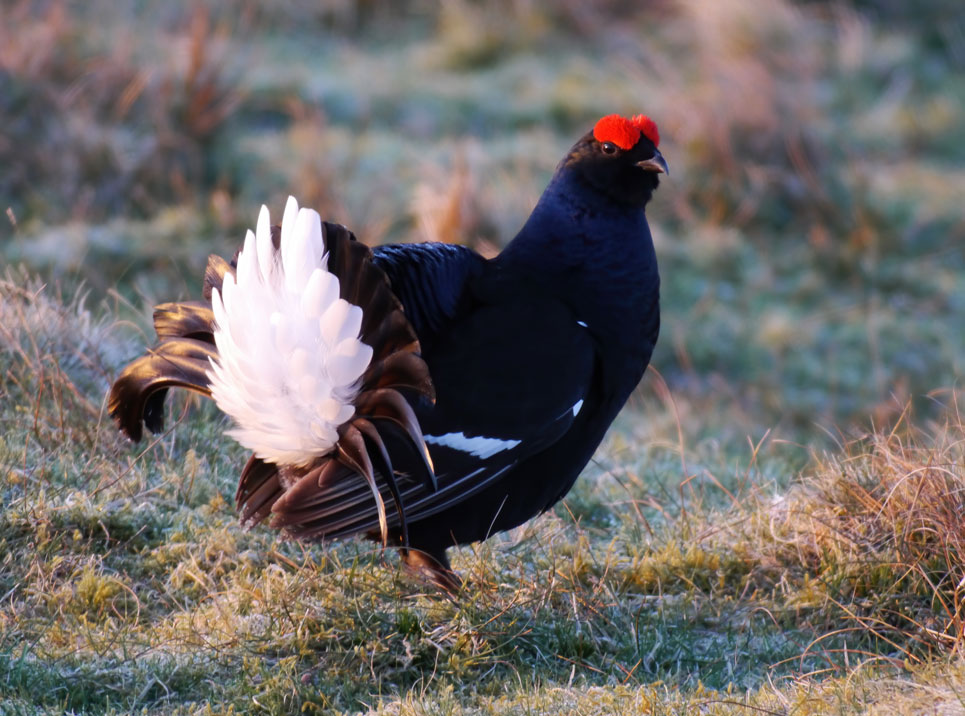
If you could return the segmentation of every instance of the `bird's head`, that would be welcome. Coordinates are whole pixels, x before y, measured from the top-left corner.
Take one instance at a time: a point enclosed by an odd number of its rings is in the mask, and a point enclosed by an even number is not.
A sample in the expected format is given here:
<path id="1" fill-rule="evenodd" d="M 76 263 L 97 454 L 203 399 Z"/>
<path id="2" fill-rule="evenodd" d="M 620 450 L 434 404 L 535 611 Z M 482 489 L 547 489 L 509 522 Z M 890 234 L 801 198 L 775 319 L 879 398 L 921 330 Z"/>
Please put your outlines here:
<path id="1" fill-rule="evenodd" d="M 659 183 L 658 174 L 669 174 L 668 165 L 658 149 L 659 135 L 655 122 L 642 114 L 628 118 L 614 114 L 602 117 L 590 131 L 576 143 L 561 164 L 561 169 L 578 173 L 580 177 L 592 186 L 620 203 L 642 206 L 648 202 Z"/>

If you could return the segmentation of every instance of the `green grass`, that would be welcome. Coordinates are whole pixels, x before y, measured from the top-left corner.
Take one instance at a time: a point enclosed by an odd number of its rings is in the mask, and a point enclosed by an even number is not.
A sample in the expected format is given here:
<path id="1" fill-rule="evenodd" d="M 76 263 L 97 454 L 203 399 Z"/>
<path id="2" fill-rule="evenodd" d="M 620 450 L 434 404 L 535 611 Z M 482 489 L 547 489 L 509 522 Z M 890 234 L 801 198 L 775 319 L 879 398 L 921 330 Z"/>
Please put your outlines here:
<path id="1" fill-rule="evenodd" d="M 955 713 L 965 704 L 961 650 L 963 440 L 957 390 L 965 373 L 965 270 L 963 46 L 954 4 L 936 0 L 909 15 L 902 4 L 674 3 L 652 5 L 491 3 L 291 3 L 268 10 L 255 3 L 218 0 L 205 15 L 167 4 L 47 3 L 19 0 L 0 14 L 0 254 L 0 558 L 0 713 L 365 713 L 401 714 L 576 713 Z M 207 253 L 231 254 L 264 201 L 276 212 L 289 192 L 372 243 L 428 238 L 459 241 L 491 252 L 513 237 L 565 148 L 601 114 L 647 112 L 659 122 L 671 173 L 648 210 L 661 263 L 663 331 L 651 370 L 579 482 L 561 506 L 524 527 L 455 553 L 454 564 L 470 584 L 458 602 L 432 597 L 400 572 L 396 556 L 361 541 L 322 547 L 281 542 L 267 529 L 241 530 L 231 502 L 244 451 L 221 436 L 223 421 L 210 406 L 175 398 L 170 431 L 136 447 L 119 438 L 103 411 L 110 378 L 152 340 L 148 318 L 153 302 L 197 296 Z"/>

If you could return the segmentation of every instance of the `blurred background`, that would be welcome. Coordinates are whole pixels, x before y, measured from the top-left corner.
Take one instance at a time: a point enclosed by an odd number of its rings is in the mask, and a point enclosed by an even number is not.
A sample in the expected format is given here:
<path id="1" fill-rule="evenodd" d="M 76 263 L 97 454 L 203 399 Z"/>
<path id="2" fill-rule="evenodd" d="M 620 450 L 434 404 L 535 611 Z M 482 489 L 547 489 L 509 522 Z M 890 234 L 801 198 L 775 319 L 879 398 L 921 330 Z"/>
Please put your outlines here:
<path id="1" fill-rule="evenodd" d="M 264 202 L 278 215 L 288 194 L 351 228 L 368 244 L 441 239 L 496 253 L 520 228 L 563 152 L 603 114 L 644 112 L 658 121 L 671 171 L 648 211 L 662 266 L 664 329 L 653 364 L 678 398 L 677 411 L 701 415 L 693 431 L 725 440 L 777 429 L 790 439 L 820 443 L 828 432 L 890 422 L 909 404 L 928 415 L 965 373 L 965 17 L 953 0 L 853 2 L 663 0 L 541 3 L 531 0 L 374 2 L 369 0 L 158 2 L 5 0 L 0 20 L 0 219 L 0 259 L 74 291 L 84 285 L 90 308 L 104 298 L 145 326 L 152 302 L 196 296 L 206 254 L 233 252 Z"/>

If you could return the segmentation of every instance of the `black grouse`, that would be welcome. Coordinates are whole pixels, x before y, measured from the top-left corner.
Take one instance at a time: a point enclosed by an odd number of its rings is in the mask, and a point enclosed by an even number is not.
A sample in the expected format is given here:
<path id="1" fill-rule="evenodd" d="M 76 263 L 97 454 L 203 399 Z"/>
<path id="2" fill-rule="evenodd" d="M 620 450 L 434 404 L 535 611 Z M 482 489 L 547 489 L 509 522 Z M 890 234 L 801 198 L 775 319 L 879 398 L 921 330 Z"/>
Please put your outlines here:
<path id="1" fill-rule="evenodd" d="M 655 123 L 647 117 L 610 115 L 602 119 L 567 152 L 525 226 L 497 257 L 487 260 L 465 247 L 430 242 L 365 248 L 345 227 L 325 222 L 290 198 L 280 227 L 272 227 L 266 208 L 231 263 L 212 255 L 205 274 L 203 300 L 161 305 L 154 310 L 158 345 L 126 367 L 110 390 L 109 411 L 129 438 L 140 440 L 143 423 L 154 432 L 162 430 L 164 398 L 168 387 L 184 387 L 211 396 L 236 426 L 227 432 L 253 453 L 241 475 L 236 499 L 246 525 L 265 520 L 300 540 L 327 540 L 361 533 L 400 547 L 406 565 L 446 590 L 459 586 L 445 550 L 516 526 L 551 507 L 567 493 L 647 367 L 659 331 L 659 278 L 653 244 L 644 210 L 666 168 Z"/>

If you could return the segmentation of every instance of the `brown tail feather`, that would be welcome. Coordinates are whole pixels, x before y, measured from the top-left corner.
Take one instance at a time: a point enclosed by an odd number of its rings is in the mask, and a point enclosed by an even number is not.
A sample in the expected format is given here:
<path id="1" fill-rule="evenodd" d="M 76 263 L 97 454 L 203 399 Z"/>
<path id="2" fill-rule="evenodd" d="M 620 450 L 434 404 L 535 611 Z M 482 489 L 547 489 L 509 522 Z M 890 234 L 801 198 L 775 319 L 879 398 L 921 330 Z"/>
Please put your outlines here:
<path id="1" fill-rule="evenodd" d="M 386 420 L 398 426 L 409 438 L 421 457 L 426 486 L 432 490 L 438 489 L 431 459 L 416 416 L 412 408 L 398 391 L 389 389 L 376 389 L 360 393 L 357 399 L 357 409 L 360 417 L 376 420 Z"/>
<path id="2" fill-rule="evenodd" d="M 271 511 L 274 504 L 284 493 L 284 489 L 280 482 L 277 466 L 263 461 L 252 454 L 241 474 L 235 498 L 238 508 L 241 513 L 241 520 L 244 525 L 251 527 L 262 521 Z"/>
<path id="3" fill-rule="evenodd" d="M 290 523 L 286 516 L 302 510 L 313 510 L 325 503 L 339 500 L 352 493 L 367 492 L 368 488 L 363 479 L 351 469 L 332 457 L 325 457 L 318 465 L 294 482 L 276 504 L 272 511 L 272 525 L 276 526 Z"/>
<path id="4" fill-rule="evenodd" d="M 353 472 L 347 472 L 341 479 L 351 489 L 338 488 L 338 496 L 325 493 L 324 498 L 303 507 L 296 494 L 290 506 L 279 509 L 280 501 L 273 510 L 271 526 L 284 529 L 287 534 L 299 539 L 329 539 L 375 528 L 375 536 L 382 537 L 377 512 L 371 509 L 372 497 L 370 488 L 363 479 Z M 403 504 L 417 495 L 420 487 L 411 485 L 400 492 L 400 499 Z M 389 498 L 388 487 L 379 479 L 379 488 L 385 499 Z M 393 514 L 389 517 L 390 525 L 398 525 L 398 516 Z M 304 491 L 314 499 L 318 493 L 309 487 Z M 303 483 L 297 483 L 293 491 Z"/>
<path id="5" fill-rule="evenodd" d="M 375 350 L 373 364 L 395 352 L 418 353 L 420 349 L 418 338 L 404 313 L 403 307 L 393 292 L 387 275 L 373 263 L 371 249 L 355 240 L 354 235 L 343 226 L 325 222 L 324 227 L 329 258 L 328 269 L 339 278 L 341 298 L 362 308 L 364 312 L 360 338 Z M 422 391 L 433 400 L 431 382 L 421 381 Z"/>
<path id="6" fill-rule="evenodd" d="M 337 444 L 337 456 L 339 461 L 347 465 L 358 474 L 363 476 L 370 488 L 376 504 L 383 546 L 387 545 L 388 535 L 388 524 L 384 500 L 377 485 L 373 463 L 370 457 L 362 433 L 350 423 L 347 428 L 343 428 L 343 433 Z"/>
<path id="7" fill-rule="evenodd" d="M 213 312 L 208 302 L 194 301 L 161 304 L 154 308 L 154 323 L 155 331 L 159 339 L 178 337 L 188 337 L 204 341 L 213 344 L 214 318 Z"/>
<path id="8" fill-rule="evenodd" d="M 371 502 L 371 496 L 367 494 L 367 487 L 362 483 L 365 488 L 354 500 L 345 499 L 316 514 L 321 514 L 325 516 L 313 520 L 310 514 L 301 515 L 296 528 L 285 527 L 286 532 L 299 539 L 306 540 L 335 539 L 371 531 L 374 538 L 380 538 L 378 518 L 371 509 L 365 509 L 365 502 Z M 400 493 L 403 503 L 412 501 L 418 496 L 420 487 L 410 487 Z"/>
<path id="9" fill-rule="evenodd" d="M 408 547 L 409 543 L 407 516 L 390 456 L 383 439 L 376 426 L 368 420 L 361 418 L 354 420 L 353 424 L 364 438 L 365 448 L 369 450 L 372 461 L 385 479 L 390 490 L 399 520 L 403 545 Z M 383 545 L 385 542 L 385 535 L 383 535 Z"/>
<path id="10" fill-rule="evenodd" d="M 211 287 L 221 287 L 225 273 L 233 270 L 230 265 L 218 256 L 209 256 L 204 282 L 204 293 L 207 301 L 190 301 L 161 304 L 155 307 L 153 316 L 155 331 L 160 342 L 145 355 L 135 360 L 124 369 L 112 386 L 109 394 L 108 409 L 122 431 L 136 443 L 143 435 L 142 422 L 155 434 L 163 429 L 165 396 L 169 387 L 183 387 L 207 396 L 209 392 L 206 372 L 210 366 L 209 359 L 217 356 L 213 338 L 214 318 L 210 305 Z"/>
<path id="11" fill-rule="evenodd" d="M 142 420 L 152 432 L 159 432 L 163 427 L 163 399 L 169 387 L 181 387 L 209 396 L 207 371 L 210 367 L 209 359 L 217 354 L 213 346 L 206 342 L 191 338 L 172 338 L 164 341 L 148 353 L 134 361 L 125 368 L 112 386 L 108 398 L 108 411 L 123 432 L 136 442 L 142 437 Z"/>
<path id="12" fill-rule="evenodd" d="M 421 357 L 413 353 L 400 351 L 390 354 L 382 360 L 373 360 L 367 371 L 368 383 L 375 389 L 387 388 L 396 390 L 403 389 L 415 390 L 421 394 L 432 396 L 433 388 L 427 365 Z"/>
<path id="13" fill-rule="evenodd" d="M 225 273 L 233 273 L 234 270 L 233 265 L 226 261 L 222 257 L 215 255 L 209 255 L 204 277 L 202 294 L 205 300 L 210 302 L 212 295 L 212 291 L 215 287 L 220 291 L 222 286 Z"/>

